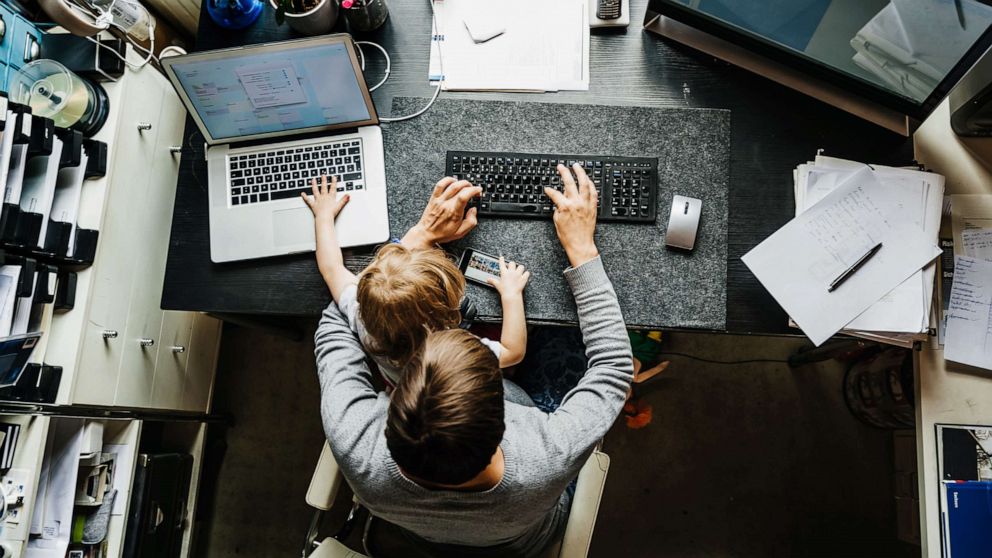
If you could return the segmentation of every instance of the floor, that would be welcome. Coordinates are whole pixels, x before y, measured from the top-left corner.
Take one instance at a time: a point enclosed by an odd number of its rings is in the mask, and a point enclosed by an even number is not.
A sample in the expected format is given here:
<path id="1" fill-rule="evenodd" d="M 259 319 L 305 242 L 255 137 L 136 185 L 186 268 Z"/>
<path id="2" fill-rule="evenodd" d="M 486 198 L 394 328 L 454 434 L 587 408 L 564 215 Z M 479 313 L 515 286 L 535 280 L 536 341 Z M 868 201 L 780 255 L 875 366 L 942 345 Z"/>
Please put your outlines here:
<path id="1" fill-rule="evenodd" d="M 841 394 L 843 367 L 835 363 L 822 363 L 791 370 L 783 363 L 713 364 L 672 356 L 670 366 L 642 397 L 652 407 L 653 421 L 643 429 L 631 430 L 620 420 L 604 441 L 612 464 L 590 553 L 590 557 L 900 557 L 919 556 L 919 549 L 896 542 L 891 476 L 892 456 L 891 433 L 862 425 L 847 410 Z M 216 558 L 243 556 L 299 556 L 310 513 L 303 498 L 323 441 L 318 412 L 319 397 L 312 354 L 312 324 L 305 324 L 305 341 L 295 342 L 260 331 L 230 326 L 224 332 L 214 410 L 233 415 L 233 427 L 213 432 L 198 521 L 197 556 Z M 665 337 L 666 350 L 719 360 L 784 359 L 805 342 L 801 339 L 676 333 Z M 326 521 L 325 531 L 341 523 L 340 513 Z"/>

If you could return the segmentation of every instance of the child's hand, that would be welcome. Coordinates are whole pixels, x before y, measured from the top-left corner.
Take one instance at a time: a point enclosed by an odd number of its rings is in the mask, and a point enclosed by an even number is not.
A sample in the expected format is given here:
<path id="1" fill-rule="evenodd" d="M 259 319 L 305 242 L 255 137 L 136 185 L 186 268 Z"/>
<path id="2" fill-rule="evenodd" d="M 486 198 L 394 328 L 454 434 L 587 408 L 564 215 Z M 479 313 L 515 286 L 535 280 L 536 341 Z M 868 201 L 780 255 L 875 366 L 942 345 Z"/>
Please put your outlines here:
<path id="1" fill-rule="evenodd" d="M 316 221 L 326 220 L 332 223 L 337 216 L 350 199 L 350 194 L 345 194 L 339 200 L 337 197 L 337 178 L 332 176 L 330 185 L 328 185 L 326 176 L 322 176 L 319 183 L 317 179 L 312 179 L 312 195 L 308 195 L 305 191 L 300 193 L 308 207 L 312 210 Z"/>
<path id="2" fill-rule="evenodd" d="M 500 266 L 501 276 L 499 279 L 493 278 L 488 279 L 488 283 L 497 289 L 502 298 L 521 295 L 530 277 L 530 272 L 525 270 L 524 266 L 512 262 L 506 262 L 504 258 L 500 256 Z"/>

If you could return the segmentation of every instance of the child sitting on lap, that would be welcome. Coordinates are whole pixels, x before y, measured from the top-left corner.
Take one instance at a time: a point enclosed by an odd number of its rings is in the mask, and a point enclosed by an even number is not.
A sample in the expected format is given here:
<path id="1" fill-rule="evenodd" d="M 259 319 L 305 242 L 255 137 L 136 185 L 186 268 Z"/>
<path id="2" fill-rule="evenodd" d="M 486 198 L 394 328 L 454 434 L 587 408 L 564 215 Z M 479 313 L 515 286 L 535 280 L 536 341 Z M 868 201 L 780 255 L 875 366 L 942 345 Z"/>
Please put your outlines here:
<path id="1" fill-rule="evenodd" d="M 315 217 L 316 255 L 319 269 L 335 301 L 364 346 L 387 379 L 395 385 L 399 382 L 399 373 L 430 332 L 454 328 L 461 322 L 460 303 L 465 291 L 465 280 L 459 269 L 441 249 L 410 250 L 399 244 L 388 244 L 380 248 L 371 264 L 357 276 L 345 268 L 333 221 L 351 197 L 346 193 L 338 200 L 335 179 L 329 185 L 325 176 L 319 184 L 313 180 L 312 195 L 302 195 Z M 500 259 L 501 279 L 489 281 L 500 293 L 503 312 L 501 342 L 479 339 L 497 356 L 501 368 L 512 366 L 524 359 L 527 336 L 522 292 L 531 274 L 522 267 Z"/>

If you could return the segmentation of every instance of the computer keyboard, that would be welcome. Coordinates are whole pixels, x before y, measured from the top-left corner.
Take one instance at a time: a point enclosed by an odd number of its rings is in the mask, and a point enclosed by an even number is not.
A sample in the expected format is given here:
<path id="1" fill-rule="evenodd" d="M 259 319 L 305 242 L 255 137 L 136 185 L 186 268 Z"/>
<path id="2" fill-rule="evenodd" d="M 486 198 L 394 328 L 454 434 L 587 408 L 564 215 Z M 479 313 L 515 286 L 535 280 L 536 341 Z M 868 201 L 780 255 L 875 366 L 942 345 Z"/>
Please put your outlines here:
<path id="1" fill-rule="evenodd" d="M 480 215 L 527 218 L 550 219 L 555 208 L 542 188 L 550 187 L 561 191 L 563 187 L 556 168 L 559 163 L 571 168 L 574 163 L 580 163 L 596 186 L 599 196 L 599 222 L 655 223 L 657 210 L 657 158 L 574 155 L 448 151 L 446 162 L 446 174 L 484 188 L 482 196 L 473 201 Z"/>
<path id="2" fill-rule="evenodd" d="M 311 192 L 311 180 L 325 175 L 338 177 L 337 191 L 360 191 L 364 189 L 363 159 L 362 144 L 360 138 L 321 144 L 234 155 L 229 156 L 230 195 L 231 205 L 244 205 L 299 197 L 301 192 Z"/>

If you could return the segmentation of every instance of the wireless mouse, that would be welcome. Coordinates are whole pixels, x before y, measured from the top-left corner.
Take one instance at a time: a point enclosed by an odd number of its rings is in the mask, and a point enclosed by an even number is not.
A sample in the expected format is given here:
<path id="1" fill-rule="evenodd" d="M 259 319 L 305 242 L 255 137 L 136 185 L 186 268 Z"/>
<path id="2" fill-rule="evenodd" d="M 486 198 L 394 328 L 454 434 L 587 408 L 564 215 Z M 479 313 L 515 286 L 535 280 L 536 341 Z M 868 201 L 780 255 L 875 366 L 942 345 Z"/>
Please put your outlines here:
<path id="1" fill-rule="evenodd" d="M 695 242 L 701 213 L 702 200 L 679 195 L 674 195 L 665 240 L 666 246 L 686 250 L 693 250 Z"/>

